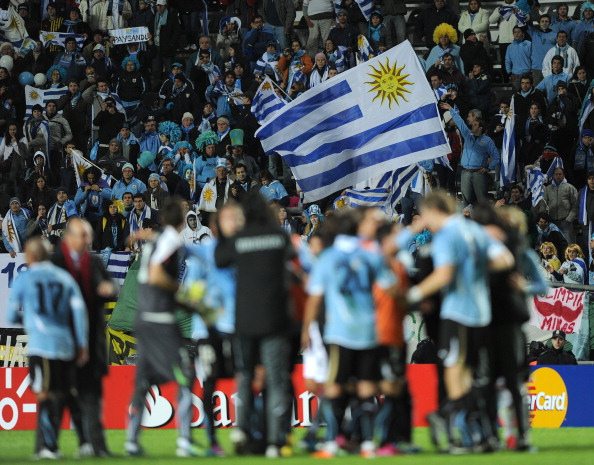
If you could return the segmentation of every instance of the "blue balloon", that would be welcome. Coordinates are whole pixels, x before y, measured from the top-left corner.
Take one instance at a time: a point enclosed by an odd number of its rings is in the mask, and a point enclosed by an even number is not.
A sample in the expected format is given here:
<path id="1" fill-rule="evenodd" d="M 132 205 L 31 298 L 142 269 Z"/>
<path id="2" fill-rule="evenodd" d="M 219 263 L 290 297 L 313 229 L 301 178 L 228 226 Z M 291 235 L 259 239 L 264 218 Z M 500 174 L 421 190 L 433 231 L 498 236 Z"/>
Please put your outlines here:
<path id="1" fill-rule="evenodd" d="M 31 72 L 25 71 L 19 74 L 19 82 L 23 87 L 27 85 L 33 85 L 34 83 L 34 76 Z"/>

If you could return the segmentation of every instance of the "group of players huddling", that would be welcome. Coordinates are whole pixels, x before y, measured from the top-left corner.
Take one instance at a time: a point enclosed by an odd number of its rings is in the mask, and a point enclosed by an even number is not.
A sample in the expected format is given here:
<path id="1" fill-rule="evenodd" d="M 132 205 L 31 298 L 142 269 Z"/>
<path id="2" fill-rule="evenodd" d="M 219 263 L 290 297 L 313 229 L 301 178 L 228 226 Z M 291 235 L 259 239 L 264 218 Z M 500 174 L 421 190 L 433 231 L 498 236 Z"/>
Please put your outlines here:
<path id="1" fill-rule="evenodd" d="M 212 396 L 217 379 L 234 376 L 237 384 L 236 423 L 230 435 L 236 454 L 262 453 L 271 458 L 291 455 L 296 445 L 291 430 L 293 389 L 290 374 L 301 353 L 306 387 L 318 396 L 317 418 L 303 441 L 316 458 L 329 458 L 349 452 L 369 457 L 419 451 L 412 443 L 411 400 L 406 381 L 406 349 L 402 323 L 407 311 L 421 310 L 429 337 L 438 342 L 439 409 L 428 417 L 432 440 L 441 451 L 458 454 L 499 449 L 497 395 L 502 388 L 512 393 L 514 434 L 513 449 L 531 450 L 523 388 L 526 379 L 525 342 L 521 327 L 528 317 L 525 295 L 543 292 L 546 287 L 533 253 L 524 242 L 526 226 L 522 212 L 512 207 L 494 209 L 487 205 L 474 208 L 472 221 L 459 214 L 455 198 L 436 190 L 422 200 L 420 211 L 408 228 L 390 222 L 380 210 L 371 208 L 349 209 L 331 214 L 310 238 L 290 237 L 280 226 L 273 210 L 258 194 L 249 195 L 242 204 L 228 203 L 210 221 L 215 240 L 201 245 L 185 245 L 180 233 L 186 223 L 181 203 L 174 197 L 162 210 L 162 231 L 140 233 L 144 244 L 141 257 L 135 334 L 138 354 L 135 383 L 124 448 L 128 455 L 143 455 L 139 440 L 145 397 L 151 385 L 174 380 L 178 386 L 176 452 L 178 456 L 223 455 L 215 430 Z M 105 372 L 104 342 L 98 341 L 103 330 L 101 301 L 114 293 L 101 267 L 88 258 L 92 232 L 83 219 L 70 221 L 62 244 L 54 253 L 62 257 L 62 270 L 43 239 L 31 239 L 24 248 L 29 269 L 16 278 L 10 295 L 9 318 L 23 322 L 27 335 L 31 386 L 38 398 L 38 421 L 35 451 L 38 458 L 58 458 L 58 429 L 65 405 L 71 410 L 79 439 L 81 455 L 109 456 L 101 424 L 101 377 Z M 192 386 L 197 376 L 203 385 L 208 446 L 200 448 L 192 438 Z M 192 344 L 182 338 L 175 316 L 178 308 L 193 313 Z M 432 241 L 419 249 L 413 246 L 420 235 L 431 233 Z"/>

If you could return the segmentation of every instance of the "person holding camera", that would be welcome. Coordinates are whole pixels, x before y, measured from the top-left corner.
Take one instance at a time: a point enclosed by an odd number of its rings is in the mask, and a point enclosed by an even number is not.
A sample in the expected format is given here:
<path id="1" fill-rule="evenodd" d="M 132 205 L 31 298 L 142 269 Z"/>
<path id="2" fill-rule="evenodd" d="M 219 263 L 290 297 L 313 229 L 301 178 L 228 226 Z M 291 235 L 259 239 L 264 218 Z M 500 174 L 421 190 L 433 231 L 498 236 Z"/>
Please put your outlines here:
<path id="1" fill-rule="evenodd" d="M 115 99 L 112 97 L 107 97 L 101 104 L 101 110 L 97 115 L 93 121 L 93 124 L 98 127 L 98 137 L 99 145 L 98 158 L 99 158 L 107 154 L 109 150 L 109 144 L 112 139 L 116 138 L 125 120 L 125 115 L 117 111 Z"/>

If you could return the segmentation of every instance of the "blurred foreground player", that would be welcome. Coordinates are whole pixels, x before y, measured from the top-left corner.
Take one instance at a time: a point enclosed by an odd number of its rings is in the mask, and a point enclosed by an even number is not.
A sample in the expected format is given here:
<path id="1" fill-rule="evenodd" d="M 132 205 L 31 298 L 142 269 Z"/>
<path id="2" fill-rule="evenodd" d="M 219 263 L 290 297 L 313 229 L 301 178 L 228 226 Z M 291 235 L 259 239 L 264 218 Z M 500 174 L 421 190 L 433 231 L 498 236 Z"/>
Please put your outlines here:
<path id="1" fill-rule="evenodd" d="M 28 337 L 27 347 L 32 390 L 36 395 L 38 403 L 38 411 L 35 452 L 38 459 L 57 459 L 60 455 L 58 451 L 58 434 L 65 405 L 73 402 L 75 395 L 74 377 L 75 361 L 80 367 L 88 361 L 87 314 L 83 298 L 75 282 L 69 274 L 49 262 L 49 248 L 45 239 L 37 237 L 27 242 L 25 249 L 26 260 L 29 268 L 15 279 L 9 298 L 8 319 L 12 323 L 22 322 Z"/>
<path id="2" fill-rule="evenodd" d="M 93 229 L 87 221 L 77 218 L 73 218 L 68 221 L 64 237 L 52 258 L 52 262 L 69 273 L 76 280 L 84 299 L 88 314 L 89 330 L 89 359 L 87 363 L 76 370 L 76 384 L 80 406 L 83 432 L 86 439 L 92 447 L 92 451 L 80 451 L 80 455 L 91 454 L 98 456 L 110 456 L 107 446 L 101 418 L 102 410 L 102 379 L 107 373 L 107 349 L 105 333 L 105 321 L 103 307 L 105 300 L 115 294 L 115 287 L 101 260 L 90 253 L 89 248 L 93 241 Z"/>
<path id="3" fill-rule="evenodd" d="M 143 451 L 138 442 L 146 394 L 151 385 L 174 381 L 178 384 L 178 397 L 177 420 L 178 435 L 176 454 L 181 457 L 201 455 L 198 449 L 192 442 L 191 435 L 192 407 L 192 386 L 195 375 L 190 357 L 184 345 L 181 333 L 176 321 L 175 312 L 176 306 L 175 295 L 179 287 L 178 279 L 184 243 L 180 233 L 185 225 L 185 217 L 181 203 L 177 198 L 170 198 L 165 202 L 161 211 L 161 222 L 163 229 L 155 238 L 144 245 L 139 272 L 138 307 L 135 325 L 138 359 L 134 393 L 131 406 L 125 449 L 126 453 L 133 456 L 142 455 Z"/>

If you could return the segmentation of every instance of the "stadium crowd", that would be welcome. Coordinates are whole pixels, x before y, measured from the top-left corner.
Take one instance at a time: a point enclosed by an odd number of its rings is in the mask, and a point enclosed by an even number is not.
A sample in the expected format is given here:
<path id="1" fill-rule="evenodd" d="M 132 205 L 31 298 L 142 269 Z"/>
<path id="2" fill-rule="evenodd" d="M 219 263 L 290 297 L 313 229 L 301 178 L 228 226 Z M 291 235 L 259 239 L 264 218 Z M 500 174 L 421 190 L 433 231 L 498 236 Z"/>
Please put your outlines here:
<path id="1" fill-rule="evenodd" d="M 126 445 L 129 455 L 142 454 L 138 439 L 144 394 L 151 383 L 173 378 L 180 386 L 178 455 L 195 455 L 187 411 L 190 371 L 177 330 L 159 331 L 171 321 L 180 270 L 171 258 L 186 246 L 200 264 L 188 260 L 186 298 L 202 312 L 194 328 L 207 394 L 218 378 L 229 374 L 225 349 L 232 342 L 242 412 L 232 439 L 238 451 L 265 452 L 268 457 L 291 454 L 289 359 L 319 342 L 313 364 L 325 353 L 316 324 L 323 325 L 332 371 L 312 372 L 308 387 L 322 396 L 320 410 L 327 425 L 326 440 L 318 455 L 330 458 L 352 443 L 366 457 L 414 450 L 411 433 L 410 398 L 403 378 L 402 299 L 425 312 L 430 341 L 438 341 L 443 367 L 440 411 L 430 418 L 436 445 L 454 454 L 497 449 L 496 379 L 504 377 L 515 419 L 508 447 L 530 451 L 523 391 L 526 346 L 520 327 L 528 318 L 524 295 L 543 291 L 542 272 L 552 281 L 588 285 L 594 202 L 594 95 L 589 78 L 594 77 L 594 5 L 585 1 L 570 18 L 565 3 L 542 15 L 536 2 L 506 0 L 491 13 L 474 0 L 464 9 L 436 0 L 411 16 L 402 0 L 373 1 L 368 21 L 355 0 L 278 0 L 219 2 L 168 0 L 144 1 L 44 2 L 7 0 L 0 27 L 8 40 L 0 46 L 0 199 L 4 251 L 15 257 L 33 237 L 27 258 L 30 263 L 44 262 L 48 255 L 37 236 L 48 238 L 64 255 L 62 264 L 81 284 L 89 281 L 78 261 L 87 245 L 95 251 L 145 251 L 139 280 L 151 302 L 139 310 L 139 349 L 152 357 L 141 356 Z M 279 155 L 266 156 L 254 132 L 260 127 L 250 105 L 265 77 L 272 80 L 279 98 L 288 101 L 408 38 L 407 20 L 414 31 L 413 42 L 429 49 L 420 59 L 436 97 L 452 151 L 443 163 L 423 162 L 424 181 L 445 191 L 425 195 L 409 187 L 388 218 L 377 210 L 340 208 L 342 192 L 313 204 L 305 204 L 290 171 Z M 96 402 L 87 399 L 78 430 L 82 453 L 108 455 Z M 289 316 L 284 265 L 298 256 L 301 268 L 291 274 L 300 283 L 311 273 L 300 325 Z M 513 118 L 517 181 L 500 187 L 499 176 L 507 122 Z M 266 369 L 260 384 L 267 388 L 266 426 L 252 424 L 252 385 L 260 362 Z M 81 291 L 89 312 L 110 293 L 103 274 Z M 541 361 L 575 362 L 564 351 L 565 333 L 556 331 Z M 112 32 L 128 27 L 148 27 L 148 40 L 117 45 Z M 389 300 L 385 326 L 376 330 L 374 292 Z M 81 322 L 71 349 L 88 349 L 97 368 L 105 363 L 84 338 Z M 364 273 L 333 274 L 346 255 L 364 264 Z M 36 453 L 55 459 L 58 441 L 46 437 L 36 445 Z M 507 353 L 486 345 L 485 328 L 495 337 L 511 337 Z M 191 298 L 201 280 L 207 282 L 206 296 L 217 304 L 203 306 Z M 537 192 L 526 177 L 537 166 L 546 177 L 546 187 Z M 465 302 L 463 280 L 478 285 L 482 293 L 477 302 Z M 496 67 L 489 25 L 497 22 L 500 69 Z M 210 453 L 220 453 L 208 404 Z M 355 311 L 355 326 L 332 309 L 332 303 Z M 437 361 L 437 347 L 416 353 L 416 362 Z M 495 80 L 514 88 L 506 98 L 496 97 Z M 460 232 L 467 224 L 477 248 L 469 249 Z M 292 297 L 303 304 L 305 287 L 297 284 Z M 218 359 L 209 361 L 201 347 L 214 348 Z M 396 234 L 391 223 L 399 220 L 409 228 Z M 451 292 L 440 301 L 436 291 L 448 285 Z M 386 400 L 378 411 L 374 398 L 380 391 Z M 224 307 L 223 316 L 208 313 L 212 305 Z M 411 255 L 393 260 L 396 246 Z M 80 248 L 73 265 L 67 247 Z M 391 261 L 386 268 L 376 239 Z M 349 424 L 344 419 L 348 404 L 354 413 Z M 458 205 L 473 222 L 455 215 Z M 304 12 L 300 27 L 294 25 L 298 10 Z M 41 433 L 55 432 L 60 422 L 53 423 Z M 83 367 L 89 363 L 83 351 L 78 360 Z M 456 352 L 453 340 L 467 344 Z M 236 278 L 224 275 L 234 265 Z M 327 321 L 320 318 L 325 300 Z M 58 403 L 76 405 L 66 397 Z"/>

